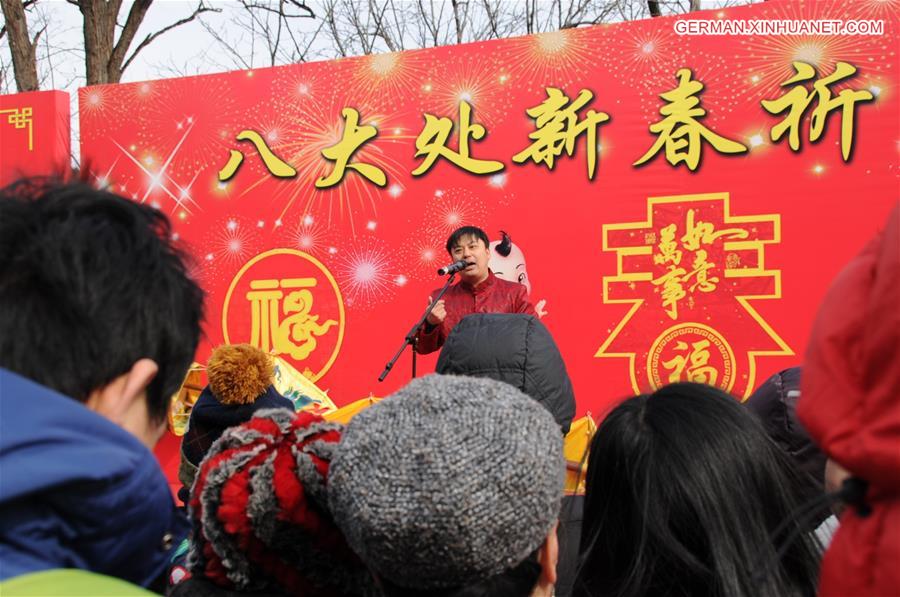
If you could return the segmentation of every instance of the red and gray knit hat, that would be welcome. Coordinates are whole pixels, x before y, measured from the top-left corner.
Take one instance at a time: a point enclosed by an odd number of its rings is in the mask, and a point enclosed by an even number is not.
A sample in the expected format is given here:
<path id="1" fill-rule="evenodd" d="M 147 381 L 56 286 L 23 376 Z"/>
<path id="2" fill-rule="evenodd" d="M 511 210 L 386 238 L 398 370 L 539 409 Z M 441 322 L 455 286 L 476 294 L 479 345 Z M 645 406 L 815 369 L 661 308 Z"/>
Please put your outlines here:
<path id="1" fill-rule="evenodd" d="M 202 576 L 223 587 L 243 591 L 268 591 L 308 595 L 366 595 L 374 592 L 371 579 L 364 566 L 349 548 L 327 509 L 326 485 L 330 461 L 341 435 L 342 426 L 307 412 L 293 413 L 285 409 L 260 410 L 249 422 L 229 429 L 213 444 L 201 467 L 188 504 L 195 533 L 187 564 L 194 575 Z"/>

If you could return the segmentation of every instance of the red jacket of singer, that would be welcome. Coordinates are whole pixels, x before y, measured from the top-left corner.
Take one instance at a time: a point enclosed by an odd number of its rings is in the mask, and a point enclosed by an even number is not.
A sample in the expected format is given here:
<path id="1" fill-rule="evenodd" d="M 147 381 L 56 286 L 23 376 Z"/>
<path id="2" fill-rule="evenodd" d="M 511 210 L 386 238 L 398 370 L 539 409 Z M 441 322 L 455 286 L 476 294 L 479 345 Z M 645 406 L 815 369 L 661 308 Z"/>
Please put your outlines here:
<path id="1" fill-rule="evenodd" d="M 452 328 L 465 316 L 475 313 L 521 313 L 536 315 L 534 308 L 528 300 L 526 287 L 519 283 L 507 281 L 497 277 L 489 269 L 487 278 L 475 288 L 463 281 L 451 286 L 442 297 L 445 303 L 446 317 L 441 324 L 428 331 L 428 325 L 424 324 L 418 335 L 416 350 L 423 355 L 441 349 Z M 441 289 L 437 289 L 430 294 L 433 301 Z"/>
<path id="2" fill-rule="evenodd" d="M 826 453 L 854 475 L 869 482 L 866 500 L 872 510 L 869 516 L 862 518 L 854 508 L 845 509 L 840 526 L 823 560 L 818 593 L 823 597 L 900 595 L 900 208 L 894 207 L 885 229 L 838 275 L 824 300 L 813 327 L 803 372 L 798 413 L 805 427 Z"/>

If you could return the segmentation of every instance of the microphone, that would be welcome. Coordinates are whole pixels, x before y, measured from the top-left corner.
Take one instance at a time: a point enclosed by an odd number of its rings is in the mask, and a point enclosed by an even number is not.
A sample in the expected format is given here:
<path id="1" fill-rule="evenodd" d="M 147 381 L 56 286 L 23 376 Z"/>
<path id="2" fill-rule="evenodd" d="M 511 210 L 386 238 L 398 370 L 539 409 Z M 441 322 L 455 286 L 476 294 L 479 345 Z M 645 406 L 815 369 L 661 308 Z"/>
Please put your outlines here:
<path id="1" fill-rule="evenodd" d="M 463 259 L 441 268 L 437 270 L 438 275 L 442 276 L 458 272 L 466 268 L 470 263 Z"/>

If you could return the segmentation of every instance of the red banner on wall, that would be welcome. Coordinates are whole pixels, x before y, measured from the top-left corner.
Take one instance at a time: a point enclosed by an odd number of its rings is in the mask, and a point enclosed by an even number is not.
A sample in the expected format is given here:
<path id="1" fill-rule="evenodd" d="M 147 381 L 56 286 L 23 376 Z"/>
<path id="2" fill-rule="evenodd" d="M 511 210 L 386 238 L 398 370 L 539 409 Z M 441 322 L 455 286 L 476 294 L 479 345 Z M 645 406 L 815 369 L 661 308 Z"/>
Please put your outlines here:
<path id="1" fill-rule="evenodd" d="M 70 113 L 69 94 L 59 91 L 40 91 L 0 96 L 0 187 L 22 176 L 45 175 L 62 172 L 70 164 Z"/>
<path id="2" fill-rule="evenodd" d="M 192 272 L 210 294 L 201 362 L 218 342 L 251 342 L 287 358 L 342 405 L 370 394 L 385 395 L 409 379 L 404 361 L 382 385 L 375 380 L 440 281 L 434 270 L 450 260 L 443 247 L 448 234 L 463 224 L 481 225 L 495 241 L 504 229 L 517 246 L 509 258 L 492 257 L 493 270 L 530 286 L 530 297 L 557 340 L 575 384 L 579 410 L 597 412 L 621 397 L 675 380 L 700 380 L 745 397 L 766 375 L 801 362 L 812 316 L 832 277 L 875 231 L 897 198 L 897 14 L 895 2 L 772 2 L 746 7 L 451 47 L 205 76 L 81 89 L 81 153 L 93 162 L 98 183 L 170 213 L 179 239 L 197 259 Z"/>

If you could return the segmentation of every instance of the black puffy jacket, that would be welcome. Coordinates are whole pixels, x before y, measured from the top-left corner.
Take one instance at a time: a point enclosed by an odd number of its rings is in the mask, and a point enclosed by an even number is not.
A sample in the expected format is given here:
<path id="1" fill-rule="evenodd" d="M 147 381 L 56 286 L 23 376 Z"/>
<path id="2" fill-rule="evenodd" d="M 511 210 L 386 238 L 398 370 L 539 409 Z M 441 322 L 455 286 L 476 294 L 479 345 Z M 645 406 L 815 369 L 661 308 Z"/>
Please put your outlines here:
<path id="1" fill-rule="evenodd" d="M 560 353 L 547 328 L 535 317 L 530 315 L 490 313 L 468 315 L 453 328 L 442 349 L 436 368 L 437 373 L 489 378 L 509 383 L 541 404 L 553 415 L 564 433 L 568 432 L 575 413 L 575 400 L 572 385 Z"/>

